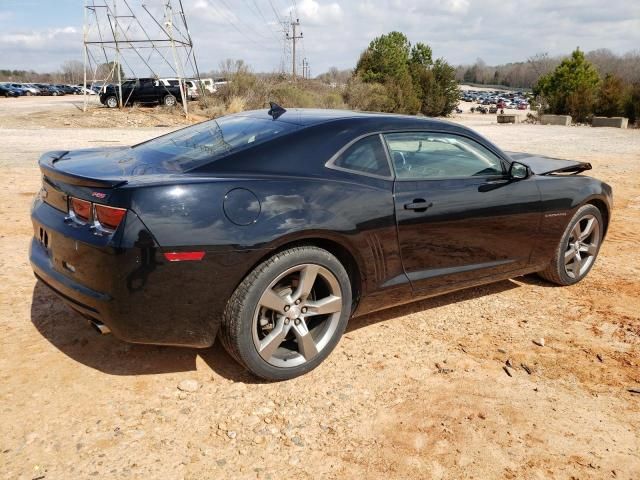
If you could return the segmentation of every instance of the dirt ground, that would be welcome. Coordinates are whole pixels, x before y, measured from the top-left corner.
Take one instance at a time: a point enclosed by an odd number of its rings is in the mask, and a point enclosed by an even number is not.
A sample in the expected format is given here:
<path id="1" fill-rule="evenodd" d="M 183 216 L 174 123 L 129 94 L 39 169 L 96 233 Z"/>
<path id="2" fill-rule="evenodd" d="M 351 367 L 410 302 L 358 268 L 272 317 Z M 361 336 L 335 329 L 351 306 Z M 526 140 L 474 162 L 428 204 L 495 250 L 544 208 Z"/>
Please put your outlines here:
<path id="1" fill-rule="evenodd" d="M 283 383 L 260 383 L 240 369 L 218 344 L 207 350 L 131 345 L 100 335 L 33 278 L 26 255 L 31 232 L 28 208 L 41 183 L 35 160 L 44 150 L 133 143 L 168 131 L 166 127 L 93 128 L 103 111 L 97 110 L 84 117 L 66 96 L 59 99 L 0 99 L 0 172 L 0 386 L 0 478 L 13 479 L 204 479 L 319 479 L 377 478 L 640 479 L 640 396 L 629 391 L 640 386 L 640 131 L 602 128 L 495 124 L 495 115 L 464 115 L 455 119 L 478 130 L 507 150 L 525 151 L 592 162 L 594 175 L 614 186 L 615 206 L 611 228 L 594 269 L 581 284 L 559 289 L 531 276 L 471 289 L 353 320 L 344 338 L 326 362 L 307 376 Z M 186 379 L 199 383 L 196 392 L 183 392 L 176 387 Z M 128 126 L 124 117 L 108 111 L 108 125 Z M 514 367 L 510 378 L 502 368 L 508 359 Z M 176 125 L 162 118 L 155 125 Z M 544 338 L 542 348 L 532 341 Z"/>

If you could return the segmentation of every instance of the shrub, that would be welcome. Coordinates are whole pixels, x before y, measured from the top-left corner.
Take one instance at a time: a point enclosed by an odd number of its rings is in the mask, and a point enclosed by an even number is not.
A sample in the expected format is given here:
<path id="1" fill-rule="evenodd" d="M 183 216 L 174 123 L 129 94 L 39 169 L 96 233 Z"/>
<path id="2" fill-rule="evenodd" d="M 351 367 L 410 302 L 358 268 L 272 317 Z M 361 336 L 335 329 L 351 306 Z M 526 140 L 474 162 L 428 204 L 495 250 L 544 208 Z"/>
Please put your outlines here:
<path id="1" fill-rule="evenodd" d="M 349 80 L 347 87 L 344 93 L 344 99 L 351 109 L 366 111 L 393 112 L 394 102 L 389 96 L 387 89 L 383 84 L 377 83 L 366 83 L 356 76 Z"/>

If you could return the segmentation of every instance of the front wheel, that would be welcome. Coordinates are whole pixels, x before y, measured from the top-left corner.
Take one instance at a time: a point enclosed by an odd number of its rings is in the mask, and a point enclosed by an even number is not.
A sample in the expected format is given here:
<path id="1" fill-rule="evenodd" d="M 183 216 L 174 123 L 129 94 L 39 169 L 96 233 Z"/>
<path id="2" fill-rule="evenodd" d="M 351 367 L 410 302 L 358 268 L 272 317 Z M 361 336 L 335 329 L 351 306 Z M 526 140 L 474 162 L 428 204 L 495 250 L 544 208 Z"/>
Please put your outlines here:
<path id="1" fill-rule="evenodd" d="M 342 264 L 330 253 L 317 247 L 305 246 L 283 251 L 274 255 L 254 269 L 237 288 L 229 300 L 223 316 L 220 337 L 225 348 L 236 360 L 257 376 L 269 380 L 284 380 L 293 378 L 308 372 L 318 366 L 330 353 L 337 344 L 343 333 L 350 315 L 352 298 L 350 280 Z"/>
<path id="2" fill-rule="evenodd" d="M 571 285 L 577 283 L 585 277 L 593 266 L 599 251 L 604 234 L 604 225 L 600 210 L 593 205 L 589 204 L 579 208 L 569 223 L 555 251 L 554 257 L 549 265 L 545 270 L 537 273 L 543 278 L 559 285 Z"/>
<path id="3" fill-rule="evenodd" d="M 110 108 L 114 108 L 118 107 L 118 101 L 116 97 L 112 95 L 110 96 L 108 96 L 105 100 L 105 104 Z"/>

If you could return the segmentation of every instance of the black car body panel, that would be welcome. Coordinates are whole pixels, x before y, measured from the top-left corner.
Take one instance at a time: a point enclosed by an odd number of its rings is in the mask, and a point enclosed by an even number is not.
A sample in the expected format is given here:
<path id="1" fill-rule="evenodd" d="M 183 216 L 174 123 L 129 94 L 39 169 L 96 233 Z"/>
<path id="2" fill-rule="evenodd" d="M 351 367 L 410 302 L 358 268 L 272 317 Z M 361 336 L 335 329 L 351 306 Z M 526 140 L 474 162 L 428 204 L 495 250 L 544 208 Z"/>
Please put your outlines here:
<path id="1" fill-rule="evenodd" d="M 109 326 L 119 338 L 133 342 L 207 347 L 213 343 L 226 304 L 234 289 L 255 266 L 278 250 L 292 245 L 311 244 L 326 248 L 348 267 L 354 289 L 354 315 L 360 315 L 428 296 L 544 269 L 573 211 L 588 201 L 603 207 L 608 218 L 611 207 L 611 187 L 597 180 L 581 175 L 550 175 L 554 170 L 575 167 L 576 162 L 518 157 L 534 174 L 517 182 L 503 176 L 410 181 L 335 168 L 334 159 L 357 140 L 391 132 L 445 132 L 472 140 L 499 158 L 506 172 L 513 158 L 475 132 L 453 123 L 422 118 L 337 111 L 291 110 L 270 123 L 283 126 L 265 142 L 253 137 L 247 145 L 222 151 L 210 146 L 211 161 L 185 162 L 181 171 L 157 167 L 167 157 L 145 144 L 132 147 L 49 152 L 40 158 L 44 187 L 34 202 L 32 216 L 34 231 L 30 256 L 35 274 L 76 310 Z M 123 221 L 114 232 L 105 232 L 90 223 L 78 223 L 68 217 L 68 204 L 70 197 L 128 210 Z M 203 251 L 201 261 L 170 261 L 165 253 Z M 269 118 L 264 110 L 225 117 L 233 120 Z M 418 198 L 427 198 L 431 204 L 425 209 L 405 209 Z"/>

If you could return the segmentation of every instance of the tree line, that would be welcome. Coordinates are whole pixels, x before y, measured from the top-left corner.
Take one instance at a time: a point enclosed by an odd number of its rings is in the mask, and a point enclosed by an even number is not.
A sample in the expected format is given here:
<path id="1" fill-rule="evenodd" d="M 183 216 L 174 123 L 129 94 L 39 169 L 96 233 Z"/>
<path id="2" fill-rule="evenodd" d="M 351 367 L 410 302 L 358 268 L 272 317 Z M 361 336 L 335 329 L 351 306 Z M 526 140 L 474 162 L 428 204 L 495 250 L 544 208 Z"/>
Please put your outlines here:
<path id="1" fill-rule="evenodd" d="M 494 66 L 487 65 L 480 57 L 472 65 L 460 65 L 456 67 L 456 78 L 459 82 L 490 85 L 499 85 L 514 88 L 532 88 L 541 76 L 553 71 L 565 59 L 567 55 L 550 56 L 546 53 L 538 53 L 524 61 L 508 63 Z M 627 83 L 632 83 L 640 81 L 640 49 L 619 56 L 608 49 L 597 49 L 584 54 L 586 60 L 591 63 L 603 78 L 608 74 L 614 75 Z"/>
<path id="2" fill-rule="evenodd" d="M 640 120 L 640 78 L 636 79 L 616 73 L 608 72 L 603 76 L 596 65 L 590 61 L 581 49 L 576 49 L 570 56 L 564 59 L 552 71 L 540 76 L 533 86 L 533 93 L 539 105 L 540 110 L 557 114 L 564 114 L 571 115 L 574 121 L 584 122 L 594 115 L 607 116 L 627 116 L 632 124 Z"/>

